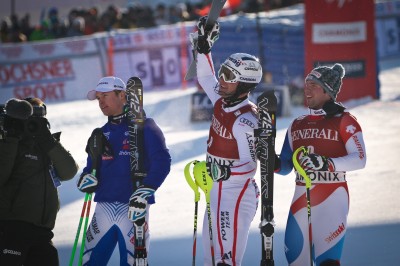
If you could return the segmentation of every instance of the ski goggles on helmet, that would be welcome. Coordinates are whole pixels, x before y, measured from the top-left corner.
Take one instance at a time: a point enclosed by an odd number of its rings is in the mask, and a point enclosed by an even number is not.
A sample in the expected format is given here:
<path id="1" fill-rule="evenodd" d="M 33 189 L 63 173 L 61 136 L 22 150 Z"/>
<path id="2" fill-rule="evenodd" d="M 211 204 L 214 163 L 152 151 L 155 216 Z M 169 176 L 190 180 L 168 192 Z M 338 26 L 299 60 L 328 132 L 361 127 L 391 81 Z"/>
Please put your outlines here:
<path id="1" fill-rule="evenodd" d="M 235 73 L 234 73 L 228 68 L 224 65 L 222 65 L 219 70 L 218 73 L 218 77 L 223 79 L 226 82 L 230 83 L 234 83 L 238 81 L 238 78 Z"/>

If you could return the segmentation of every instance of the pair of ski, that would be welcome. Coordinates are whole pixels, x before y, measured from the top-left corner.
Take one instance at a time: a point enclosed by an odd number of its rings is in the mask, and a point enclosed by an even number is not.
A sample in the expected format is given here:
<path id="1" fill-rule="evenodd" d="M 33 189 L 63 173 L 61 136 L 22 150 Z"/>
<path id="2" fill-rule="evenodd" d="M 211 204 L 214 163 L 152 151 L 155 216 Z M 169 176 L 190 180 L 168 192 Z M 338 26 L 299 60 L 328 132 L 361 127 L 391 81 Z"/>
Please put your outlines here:
<path id="1" fill-rule="evenodd" d="M 262 253 L 260 266 L 274 266 L 273 249 L 273 240 L 275 221 L 274 223 L 273 202 L 273 190 L 275 155 L 276 118 L 277 100 L 273 90 L 266 91 L 257 98 L 258 114 L 258 129 L 256 129 L 254 133 L 256 140 L 256 149 L 260 165 L 261 189 L 261 218 L 260 229 L 262 244 Z"/>
<path id="2" fill-rule="evenodd" d="M 260 163 L 261 187 L 261 218 L 260 229 L 262 241 L 262 256 L 260 266 L 274 266 L 273 251 L 274 218 L 273 209 L 273 183 L 275 160 L 276 115 L 277 100 L 273 90 L 265 92 L 257 98 L 258 114 L 258 129 L 255 130 L 255 136 L 257 139 L 257 145 L 256 149 Z M 295 150 L 292 157 L 293 164 L 297 172 L 301 174 L 306 182 L 306 193 L 309 235 L 310 265 L 315 265 L 315 260 L 312 236 L 311 211 L 310 193 L 311 187 L 311 180 L 307 172 L 301 166 L 298 161 L 299 153 L 305 156 L 309 151 L 303 146 Z"/>
<path id="3" fill-rule="evenodd" d="M 145 117 L 143 107 L 143 85 L 141 79 L 137 77 L 132 77 L 128 79 L 126 88 L 127 100 L 128 131 L 129 137 L 130 161 L 130 171 L 134 189 L 136 189 L 142 185 L 142 182 L 146 175 L 146 172 L 144 168 L 144 135 L 143 128 L 144 130 Z M 147 253 L 145 239 L 145 228 L 146 224 L 145 218 L 141 218 L 141 219 L 134 221 L 134 266 L 148 266 Z"/>

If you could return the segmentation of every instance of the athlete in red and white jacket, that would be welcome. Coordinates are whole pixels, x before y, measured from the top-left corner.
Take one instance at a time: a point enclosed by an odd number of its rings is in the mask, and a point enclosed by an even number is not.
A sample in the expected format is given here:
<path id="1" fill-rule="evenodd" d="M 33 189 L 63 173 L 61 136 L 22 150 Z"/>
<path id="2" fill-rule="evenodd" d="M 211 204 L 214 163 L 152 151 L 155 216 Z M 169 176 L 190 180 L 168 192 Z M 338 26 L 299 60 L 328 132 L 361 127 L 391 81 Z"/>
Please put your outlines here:
<path id="1" fill-rule="evenodd" d="M 250 54 L 238 53 L 229 56 L 221 66 L 216 79 L 210 50 L 213 43 L 218 38 L 219 26 L 217 22 L 211 31 L 204 32 L 205 17 L 198 22 L 198 36 L 197 77 L 200 84 L 213 104 L 214 108 L 207 146 L 207 161 L 230 167 L 231 175 L 227 180 L 214 180 L 210 198 L 215 255 L 215 264 L 220 266 L 225 265 L 240 266 L 246 248 L 249 229 L 256 212 L 258 204 L 259 191 L 254 179 L 257 168 L 254 140 L 254 130 L 257 126 L 257 108 L 248 98 L 249 92 L 253 90 L 260 81 L 262 76 L 262 69 L 258 59 Z M 204 265 L 213 265 L 208 232 L 208 221 L 205 215 L 203 226 Z"/>
<path id="2" fill-rule="evenodd" d="M 345 109 L 340 103 L 336 102 L 336 97 L 340 90 L 345 72 L 341 64 L 336 64 L 332 67 L 321 66 L 313 69 L 306 79 L 304 94 L 310 113 L 294 120 L 288 129 L 280 156 L 280 169 L 276 173 L 286 175 L 293 169 L 292 156 L 294 151 L 301 146 L 305 146 L 309 155 L 301 153 L 298 158 L 301 166 L 305 169 L 311 179 L 312 186 L 310 190 L 311 214 L 311 224 L 309 228 L 307 209 L 305 181 L 296 171 L 296 183 L 294 195 L 290 209 L 285 234 L 285 252 L 288 263 L 292 266 L 310 265 L 310 242 L 313 247 L 312 258 L 317 266 L 339 266 L 347 227 L 347 218 L 349 210 L 349 196 L 345 172 L 364 168 L 366 163 L 366 151 L 361 127 L 354 116 L 344 111 Z M 312 238 L 308 236 L 311 229 Z"/>

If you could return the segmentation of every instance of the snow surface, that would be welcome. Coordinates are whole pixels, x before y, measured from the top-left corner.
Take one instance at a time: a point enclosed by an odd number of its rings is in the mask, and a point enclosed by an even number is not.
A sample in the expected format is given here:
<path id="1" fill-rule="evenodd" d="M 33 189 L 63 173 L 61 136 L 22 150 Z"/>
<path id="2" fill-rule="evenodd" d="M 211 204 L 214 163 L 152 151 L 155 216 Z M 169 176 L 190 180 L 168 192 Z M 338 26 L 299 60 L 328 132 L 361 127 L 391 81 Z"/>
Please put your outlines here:
<path id="1" fill-rule="evenodd" d="M 367 165 L 365 169 L 347 173 L 350 193 L 350 211 L 348 221 L 348 228 L 341 265 L 386 266 L 400 265 L 400 257 L 400 171 L 397 165 L 399 161 L 400 139 L 399 115 L 400 111 L 400 58 L 384 61 L 380 63 L 381 100 L 365 99 L 346 103 L 350 110 L 357 118 L 363 129 L 367 152 Z M 149 261 L 151 266 L 180 265 L 191 266 L 194 206 L 194 194 L 184 179 L 183 168 L 192 159 L 204 160 L 209 122 L 190 123 L 190 95 L 194 92 L 195 88 L 168 91 L 145 92 L 144 105 L 148 116 L 153 117 L 163 130 L 172 156 L 172 165 L 171 172 L 162 186 L 156 193 L 157 203 L 151 207 L 150 228 L 152 234 Z M 62 131 L 62 143 L 73 155 L 82 170 L 86 161 L 85 144 L 93 129 L 102 125 L 106 122 L 95 101 L 82 100 L 58 104 L 48 104 L 48 118 L 52 126 L 52 131 Z M 68 264 L 83 204 L 84 194 L 77 190 L 76 183 L 80 171 L 72 181 L 64 182 L 60 188 L 61 208 L 56 222 L 54 242 L 59 251 L 61 266 Z M 275 221 L 274 250 L 275 266 L 286 265 L 283 241 L 287 215 L 294 187 L 294 173 L 286 176 L 275 175 L 274 190 L 274 205 Z M 260 261 L 261 240 L 258 227 L 260 216 L 260 207 L 252 224 L 243 264 L 245 266 L 259 265 Z M 279 117 L 277 123 L 276 151 L 280 152 L 287 126 L 297 116 L 306 112 L 303 107 L 295 107 L 290 117 Z M 201 227 L 205 205 L 204 193 L 199 205 L 197 244 L 197 265 L 202 265 Z M 120 265 L 116 250 L 108 265 Z M 92 203 L 92 214 L 95 207 Z"/>

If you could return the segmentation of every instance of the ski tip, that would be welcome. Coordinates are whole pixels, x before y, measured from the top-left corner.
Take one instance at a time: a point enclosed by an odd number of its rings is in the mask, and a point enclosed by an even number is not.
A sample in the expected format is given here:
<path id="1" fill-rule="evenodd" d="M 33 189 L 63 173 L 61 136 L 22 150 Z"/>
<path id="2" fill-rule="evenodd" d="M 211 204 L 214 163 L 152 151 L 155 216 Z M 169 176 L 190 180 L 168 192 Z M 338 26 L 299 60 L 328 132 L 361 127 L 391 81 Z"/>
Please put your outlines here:
<path id="1" fill-rule="evenodd" d="M 197 75 L 196 62 L 194 61 L 196 60 L 192 61 L 187 72 L 185 76 L 185 80 L 189 80 L 193 78 Z"/>
<path id="2" fill-rule="evenodd" d="M 268 99 L 268 100 L 271 104 L 276 105 L 277 103 L 277 98 L 275 94 L 275 90 L 265 90 L 261 95 L 257 97 L 257 102 L 261 102 L 264 99 Z"/>
<path id="3" fill-rule="evenodd" d="M 132 86 L 138 83 L 140 84 L 142 82 L 140 78 L 136 76 L 132 76 L 134 77 L 130 77 L 127 82 L 127 87 Z"/>

